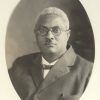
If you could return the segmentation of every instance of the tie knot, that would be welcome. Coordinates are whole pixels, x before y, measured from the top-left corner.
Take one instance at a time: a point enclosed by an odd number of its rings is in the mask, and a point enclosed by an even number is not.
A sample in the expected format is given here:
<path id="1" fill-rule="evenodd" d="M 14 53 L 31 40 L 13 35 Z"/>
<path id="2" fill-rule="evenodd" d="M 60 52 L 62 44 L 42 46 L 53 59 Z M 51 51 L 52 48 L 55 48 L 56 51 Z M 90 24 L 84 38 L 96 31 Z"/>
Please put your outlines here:
<path id="1" fill-rule="evenodd" d="M 43 65 L 43 69 L 47 69 L 49 70 L 54 66 L 52 65 Z"/>

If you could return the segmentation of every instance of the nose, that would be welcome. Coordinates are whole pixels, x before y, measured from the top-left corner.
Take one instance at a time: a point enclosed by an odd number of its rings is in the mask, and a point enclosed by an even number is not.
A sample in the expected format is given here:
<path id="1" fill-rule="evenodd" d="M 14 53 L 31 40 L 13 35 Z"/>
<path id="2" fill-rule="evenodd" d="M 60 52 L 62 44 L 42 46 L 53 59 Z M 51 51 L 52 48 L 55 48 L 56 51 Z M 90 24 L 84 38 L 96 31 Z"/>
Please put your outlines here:
<path id="1" fill-rule="evenodd" d="M 55 38 L 54 37 L 53 33 L 50 31 L 48 31 L 48 35 L 47 33 L 46 38 L 51 39 Z"/>

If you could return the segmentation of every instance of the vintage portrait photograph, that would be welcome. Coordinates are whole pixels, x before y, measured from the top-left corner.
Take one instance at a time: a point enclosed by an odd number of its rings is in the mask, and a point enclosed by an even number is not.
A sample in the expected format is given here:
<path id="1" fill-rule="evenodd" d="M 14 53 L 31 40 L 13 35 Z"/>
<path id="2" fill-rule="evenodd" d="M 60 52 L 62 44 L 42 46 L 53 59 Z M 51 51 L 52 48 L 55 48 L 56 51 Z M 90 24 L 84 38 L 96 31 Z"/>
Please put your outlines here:
<path id="1" fill-rule="evenodd" d="M 7 26 L 5 40 L 5 55 L 8 75 L 12 85 L 15 91 L 21 100 L 80 100 L 82 96 L 87 88 L 93 72 L 95 59 L 95 40 L 93 28 L 87 12 L 86 11 L 80 0 L 20 0 L 18 4 L 15 7 L 13 11 L 10 16 Z"/>

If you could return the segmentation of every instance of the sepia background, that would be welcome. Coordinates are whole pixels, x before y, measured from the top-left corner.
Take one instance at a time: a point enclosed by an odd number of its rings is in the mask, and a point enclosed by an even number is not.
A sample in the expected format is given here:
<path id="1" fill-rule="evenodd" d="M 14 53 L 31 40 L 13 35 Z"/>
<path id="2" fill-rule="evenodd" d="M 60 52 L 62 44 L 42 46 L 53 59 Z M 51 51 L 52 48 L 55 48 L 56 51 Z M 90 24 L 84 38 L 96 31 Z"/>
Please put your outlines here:
<path id="1" fill-rule="evenodd" d="M 13 62 L 17 57 L 35 52 L 39 51 L 38 47 L 37 46 L 36 41 L 33 30 L 34 30 L 34 26 L 35 20 L 37 16 L 45 7 L 54 6 L 59 8 L 65 11 L 67 14 L 69 18 L 70 22 L 71 35 L 69 41 L 69 42 L 73 47 L 76 53 L 77 53 L 88 60 L 93 62 L 94 58 L 94 40 L 93 33 L 90 22 L 86 13 L 84 9 L 78 0 L 41 0 L 41 3 L 40 0 L 21 0 L 20 2 L 14 10 L 10 18 L 8 25 L 6 36 L 6 61 L 8 68 L 10 68 Z"/>
<path id="2" fill-rule="evenodd" d="M 0 100 L 20 100 L 20 99 L 14 89 L 12 84 L 11 83 L 9 76 L 7 72 L 7 65 L 5 59 L 6 61 L 5 56 L 5 37 L 7 29 L 8 23 L 9 18 L 11 18 L 11 14 L 13 10 L 14 10 L 16 5 L 17 5 L 19 1 L 22 1 L 20 0 L 1 0 L 0 3 Z M 85 8 L 87 12 L 87 13 L 89 16 L 89 18 L 91 22 L 94 33 L 95 41 L 95 58 L 93 70 L 91 78 L 87 88 L 84 93 L 82 97 L 81 96 L 80 100 L 99 100 L 100 96 L 100 77 L 99 79 L 100 73 L 100 42 L 100 12 L 99 14 L 100 8 L 100 1 L 98 0 L 97 1 L 93 0 L 80 0 Z M 8 58 L 10 58 L 9 56 Z"/>

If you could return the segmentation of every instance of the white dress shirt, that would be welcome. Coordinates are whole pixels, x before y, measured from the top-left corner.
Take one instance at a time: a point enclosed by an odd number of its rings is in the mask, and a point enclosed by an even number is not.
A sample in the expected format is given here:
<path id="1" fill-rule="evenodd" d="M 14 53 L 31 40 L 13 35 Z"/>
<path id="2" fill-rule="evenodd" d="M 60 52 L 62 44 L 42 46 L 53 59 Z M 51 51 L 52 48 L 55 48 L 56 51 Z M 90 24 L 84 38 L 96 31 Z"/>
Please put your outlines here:
<path id="1" fill-rule="evenodd" d="M 42 64 L 45 65 L 53 65 L 59 60 L 56 60 L 51 63 L 48 62 L 48 60 L 47 62 L 43 56 L 42 57 Z M 43 78 L 45 78 L 46 77 L 50 70 L 51 69 L 44 69 L 43 72 Z"/>

